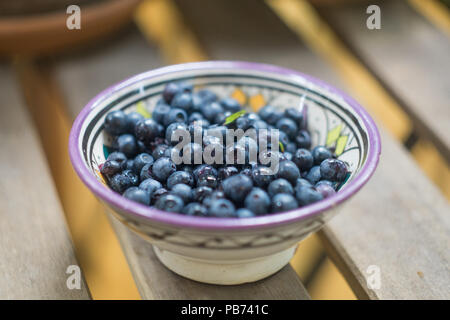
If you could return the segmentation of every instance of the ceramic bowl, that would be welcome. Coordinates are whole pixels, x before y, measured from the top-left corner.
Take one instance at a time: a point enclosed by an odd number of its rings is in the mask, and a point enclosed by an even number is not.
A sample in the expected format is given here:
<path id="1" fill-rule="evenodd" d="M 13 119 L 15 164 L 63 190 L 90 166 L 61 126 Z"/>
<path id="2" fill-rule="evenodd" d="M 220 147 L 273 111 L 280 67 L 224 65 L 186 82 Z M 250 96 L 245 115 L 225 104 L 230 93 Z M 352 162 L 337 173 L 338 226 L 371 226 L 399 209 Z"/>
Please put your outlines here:
<path id="1" fill-rule="evenodd" d="M 91 100 L 76 118 L 70 135 L 69 148 L 72 164 L 81 179 L 106 207 L 107 211 L 132 230 L 153 244 L 157 256 L 164 265 L 178 274 L 201 282 L 217 284 L 237 284 L 259 280 L 277 272 L 291 260 L 299 241 L 321 228 L 339 209 L 342 203 L 357 192 L 369 179 L 377 166 L 381 147 L 379 135 L 375 124 L 368 114 L 356 101 L 329 85 L 310 76 L 295 71 L 274 66 L 246 62 L 210 61 L 170 66 L 142 73 L 108 88 Z M 269 103 L 281 109 L 294 106 L 302 109 L 308 116 L 308 125 L 314 145 L 320 144 L 334 147 L 339 158 L 347 163 L 351 172 L 336 194 L 317 203 L 287 212 L 246 219 L 194 217 L 165 212 L 130 201 L 108 188 L 99 171 L 99 164 L 102 164 L 110 151 L 111 140 L 103 131 L 103 124 L 106 113 L 113 110 L 136 111 L 149 116 L 167 82 L 181 80 L 193 83 L 196 88 L 208 88 L 221 97 L 234 97 L 248 109 L 255 110 Z"/>

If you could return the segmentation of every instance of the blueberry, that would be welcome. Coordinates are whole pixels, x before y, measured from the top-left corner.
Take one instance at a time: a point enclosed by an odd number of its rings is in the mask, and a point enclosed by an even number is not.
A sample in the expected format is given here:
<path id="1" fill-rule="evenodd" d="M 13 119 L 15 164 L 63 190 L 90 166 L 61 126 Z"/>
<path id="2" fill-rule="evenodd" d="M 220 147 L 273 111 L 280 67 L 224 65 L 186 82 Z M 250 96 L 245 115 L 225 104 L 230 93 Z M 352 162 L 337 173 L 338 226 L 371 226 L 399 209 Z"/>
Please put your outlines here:
<path id="1" fill-rule="evenodd" d="M 311 138 L 307 130 L 300 130 L 297 134 L 295 138 L 295 142 L 297 143 L 298 148 L 300 148 L 309 149 L 311 146 Z"/>
<path id="2" fill-rule="evenodd" d="M 299 186 L 303 186 L 312 187 L 313 185 L 307 180 L 303 178 L 299 178 L 301 179 L 297 179 L 296 183 L 296 187 Z"/>
<path id="3" fill-rule="evenodd" d="M 215 191 L 214 191 L 209 195 L 203 199 L 202 204 L 208 208 L 209 208 L 214 201 L 221 199 L 225 199 L 225 195 L 223 191 L 217 190 Z"/>
<path id="4" fill-rule="evenodd" d="M 268 123 L 273 125 L 277 123 L 277 121 L 281 119 L 283 116 L 283 112 L 270 105 L 268 105 L 259 110 L 258 115 L 264 120 Z"/>
<path id="5" fill-rule="evenodd" d="M 285 152 L 286 153 L 290 154 L 291 160 L 293 155 L 297 150 L 297 146 L 296 143 L 292 142 L 290 142 L 284 146 Z"/>
<path id="6" fill-rule="evenodd" d="M 152 173 L 157 180 L 164 183 L 170 175 L 176 171 L 176 166 L 174 162 L 169 158 L 165 157 L 161 157 L 153 163 L 152 169 Z"/>
<path id="7" fill-rule="evenodd" d="M 228 217 L 236 217 L 235 207 L 232 202 L 226 199 L 220 199 L 218 200 L 213 202 L 209 208 L 208 211 L 209 215 L 213 217 L 219 217 L 223 218 Z"/>
<path id="8" fill-rule="evenodd" d="M 312 155 L 314 159 L 314 164 L 316 165 L 320 165 L 324 160 L 332 157 L 332 153 L 326 147 L 322 146 L 316 146 L 312 151 Z"/>
<path id="9" fill-rule="evenodd" d="M 189 216 L 199 216 L 206 217 L 208 213 L 208 211 L 206 207 L 201 204 L 197 202 L 193 202 L 188 204 L 183 208 L 182 213 Z"/>
<path id="10" fill-rule="evenodd" d="M 295 138 L 296 134 L 297 134 L 298 128 L 297 124 L 291 119 L 289 118 L 282 118 L 276 122 L 276 128 L 284 132 L 291 138 Z"/>
<path id="11" fill-rule="evenodd" d="M 298 186 L 294 189 L 296 189 L 296 198 L 301 206 L 303 206 L 322 200 L 323 198 L 322 194 L 314 189 L 313 188 L 301 186 Z"/>
<path id="12" fill-rule="evenodd" d="M 121 166 L 122 170 L 134 170 L 134 160 L 130 159 L 129 159 L 124 162 L 123 162 Z M 139 172 L 134 172 L 137 173 Z"/>
<path id="13" fill-rule="evenodd" d="M 164 116 L 170 112 L 171 108 L 168 104 L 164 103 L 161 103 L 156 105 L 152 113 L 152 119 L 157 122 L 161 124 L 164 124 Z"/>
<path id="14" fill-rule="evenodd" d="M 200 112 L 194 112 L 191 114 L 190 115 L 188 119 L 189 123 L 195 122 L 198 121 L 205 120 L 203 116 Z"/>
<path id="15" fill-rule="evenodd" d="M 137 143 L 135 137 L 131 134 L 123 134 L 119 136 L 118 136 L 114 142 L 113 147 L 117 149 L 128 157 L 132 157 L 138 152 L 138 148 Z"/>
<path id="16" fill-rule="evenodd" d="M 240 174 L 244 175 L 248 177 L 253 181 L 252 178 L 253 180 L 252 172 L 252 168 L 250 167 L 244 167 L 240 172 Z"/>
<path id="17" fill-rule="evenodd" d="M 100 172 L 104 175 L 108 177 L 110 177 L 118 173 L 123 169 L 121 169 L 121 165 L 118 161 L 112 160 L 108 160 L 102 164 L 101 167 Z"/>
<path id="18" fill-rule="evenodd" d="M 140 180 L 143 181 L 147 179 L 154 178 L 153 171 L 153 164 L 151 163 L 147 163 L 149 164 L 144 165 L 141 170 L 139 174 Z"/>
<path id="19" fill-rule="evenodd" d="M 253 212 L 246 208 L 240 208 L 242 209 L 238 209 L 236 212 L 237 217 L 242 218 L 251 218 L 256 216 Z"/>
<path id="20" fill-rule="evenodd" d="M 180 184 L 185 184 L 191 187 L 195 186 L 194 185 L 194 178 L 192 174 L 185 171 L 176 171 L 169 176 L 167 180 L 167 188 L 172 189 L 175 185 Z"/>
<path id="21" fill-rule="evenodd" d="M 229 111 L 224 111 L 226 112 L 220 113 L 215 117 L 214 122 L 214 123 L 218 124 L 222 124 L 225 123 L 225 122 L 228 117 L 232 115 L 233 114 Z"/>
<path id="22" fill-rule="evenodd" d="M 174 141 L 172 141 L 172 136 L 174 132 L 178 130 L 183 131 L 187 131 L 187 126 L 185 125 L 187 124 L 174 122 L 175 123 L 172 123 L 166 128 L 165 137 L 168 142 L 172 145 L 174 145 L 178 144 L 181 140 L 181 138 L 177 140 L 174 135 Z"/>
<path id="23" fill-rule="evenodd" d="M 167 189 L 163 188 L 158 188 L 160 189 L 155 190 L 151 196 L 151 203 L 155 204 L 161 197 L 168 194 L 169 193 Z"/>
<path id="24" fill-rule="evenodd" d="M 175 96 L 171 102 L 171 106 L 174 108 L 178 108 L 183 110 L 187 112 L 192 108 L 192 94 L 188 92 L 179 92 L 179 93 L 175 95 Z"/>
<path id="25" fill-rule="evenodd" d="M 135 180 L 133 176 L 127 173 L 132 172 L 129 170 L 126 171 L 123 172 L 125 173 L 119 173 L 115 175 L 110 179 L 109 183 L 111 188 L 115 191 L 119 193 L 123 193 L 126 189 L 136 185 Z"/>
<path id="26" fill-rule="evenodd" d="M 126 169 L 128 170 L 123 170 L 121 174 L 129 178 L 133 186 L 137 186 L 139 183 L 139 177 L 134 171 L 130 170 Z"/>
<path id="27" fill-rule="evenodd" d="M 134 134 L 136 124 L 140 121 L 144 120 L 145 118 L 140 114 L 136 112 L 132 112 L 126 115 L 127 127 L 127 132 L 133 134 Z"/>
<path id="28" fill-rule="evenodd" d="M 284 131 L 280 131 L 278 132 L 279 138 L 279 142 L 280 142 L 285 146 L 290 143 L 290 141 L 288 136 Z"/>
<path id="29" fill-rule="evenodd" d="M 162 94 L 163 97 L 166 102 L 170 104 L 175 95 L 179 92 L 180 92 L 180 86 L 179 84 L 174 82 L 171 82 L 166 85 Z"/>
<path id="30" fill-rule="evenodd" d="M 272 171 L 269 167 L 259 166 L 255 166 L 252 170 L 252 176 L 255 186 L 262 188 L 266 188 L 274 178 L 274 175 Z"/>
<path id="31" fill-rule="evenodd" d="M 209 103 L 213 102 L 217 100 L 217 95 L 212 91 L 207 89 L 204 89 L 200 90 L 196 93 L 203 103 Z"/>
<path id="32" fill-rule="evenodd" d="M 292 185 L 287 180 L 283 179 L 280 178 L 275 180 L 270 183 L 267 190 L 268 190 L 268 194 L 272 197 L 273 197 L 277 194 L 284 193 L 291 194 L 295 193 L 294 192 Z"/>
<path id="33" fill-rule="evenodd" d="M 203 202 L 204 199 L 209 196 L 213 193 L 213 189 L 203 186 L 204 187 L 199 187 L 194 189 L 193 191 L 194 201 L 199 202 Z"/>
<path id="34" fill-rule="evenodd" d="M 298 206 L 297 200 L 290 194 L 280 193 L 274 196 L 272 200 L 272 212 L 276 213 L 277 212 L 282 212 L 291 210 L 296 209 Z"/>
<path id="35" fill-rule="evenodd" d="M 242 174 L 238 174 L 225 179 L 222 183 L 223 190 L 227 197 L 231 199 L 236 203 L 240 203 L 244 200 L 247 195 L 251 190 L 253 186 L 252 180 L 248 177 Z"/>
<path id="36" fill-rule="evenodd" d="M 169 212 L 176 212 L 180 213 L 182 210 L 184 206 L 184 202 L 183 201 L 179 196 L 171 194 L 166 194 L 164 195 L 163 195 L 156 201 L 155 206 L 158 209 L 163 210 Z"/>
<path id="37" fill-rule="evenodd" d="M 221 181 L 227 179 L 227 178 L 237 174 L 239 173 L 239 171 L 236 167 L 232 166 L 225 166 L 227 167 L 222 167 L 218 169 L 218 177 L 219 181 Z"/>
<path id="38" fill-rule="evenodd" d="M 154 161 L 153 157 L 150 155 L 146 153 L 141 153 L 134 158 L 133 165 L 133 169 L 135 173 L 140 174 L 141 171 L 143 167 L 147 164 L 152 164 Z"/>
<path id="39" fill-rule="evenodd" d="M 193 172 L 195 180 L 197 181 L 204 176 L 209 176 L 211 175 L 217 177 L 218 172 L 217 171 L 213 166 L 207 164 L 203 164 L 196 167 Z"/>
<path id="40" fill-rule="evenodd" d="M 251 192 L 247 195 L 244 201 L 244 204 L 246 208 L 250 210 L 257 215 L 262 215 L 268 213 L 270 206 L 271 203 L 269 195 L 263 190 L 259 188 L 253 188 Z"/>
<path id="41" fill-rule="evenodd" d="M 291 183 L 294 184 L 299 177 L 300 179 L 300 172 L 298 168 L 294 162 L 287 160 L 279 163 L 279 167 L 277 175 L 278 178 L 282 178 L 287 180 Z"/>
<path id="42" fill-rule="evenodd" d="M 172 123 L 186 123 L 188 118 L 186 111 L 182 109 L 178 108 L 173 108 L 167 113 L 166 113 L 163 119 L 163 123 L 166 127 L 167 126 Z"/>
<path id="43" fill-rule="evenodd" d="M 315 189 L 325 198 L 329 197 L 335 194 L 336 192 L 333 186 L 329 184 L 325 183 L 320 183 L 320 180 L 319 183 L 316 184 Z M 327 180 L 325 180 L 321 182 L 325 182 Z"/>
<path id="44" fill-rule="evenodd" d="M 284 112 L 284 116 L 291 119 L 299 126 L 301 125 L 303 118 L 301 111 L 295 108 L 286 108 Z"/>
<path id="45" fill-rule="evenodd" d="M 338 159 L 334 159 L 330 158 L 322 161 L 320 165 L 320 170 L 321 178 L 328 180 L 336 181 L 340 181 L 339 182 L 344 180 L 347 174 L 347 169 L 346 164 L 342 161 Z"/>
<path id="46" fill-rule="evenodd" d="M 162 144 L 157 146 L 156 146 L 152 153 L 152 157 L 156 160 L 164 156 L 168 156 L 166 155 L 166 151 L 169 147 L 168 145 Z"/>
<path id="47" fill-rule="evenodd" d="M 149 178 L 144 180 L 139 184 L 139 188 L 145 191 L 151 195 L 157 190 L 162 188 L 162 184 L 158 181 L 151 178 Z"/>
<path id="48" fill-rule="evenodd" d="M 171 191 L 170 192 L 170 193 L 178 196 L 182 199 L 185 204 L 190 202 L 193 198 L 193 193 L 192 189 L 189 185 L 183 184 L 180 183 L 173 186 Z"/>
<path id="49" fill-rule="evenodd" d="M 146 119 L 138 122 L 135 126 L 135 135 L 138 140 L 143 142 L 147 144 L 151 143 L 156 137 L 160 136 L 160 129 L 159 125 L 155 120 L 151 119 Z"/>
<path id="50" fill-rule="evenodd" d="M 150 203 L 150 194 L 143 190 L 137 187 L 129 187 L 123 194 L 124 197 L 128 199 L 145 205 L 149 205 Z"/>
<path id="51" fill-rule="evenodd" d="M 229 111 L 232 113 L 235 113 L 241 110 L 241 106 L 238 101 L 232 98 L 229 97 L 224 99 L 220 102 L 224 110 Z"/>
<path id="52" fill-rule="evenodd" d="M 333 188 L 334 190 L 335 188 L 335 183 L 331 181 L 327 180 L 321 180 L 317 182 L 314 186 L 316 188 L 321 185 L 324 184 L 329 186 Z"/>
<path id="53" fill-rule="evenodd" d="M 104 128 L 106 132 L 112 135 L 118 135 L 123 134 L 127 132 L 127 118 L 124 112 L 120 110 L 116 110 L 116 111 L 109 112 L 106 116 L 104 122 Z"/>
<path id="54" fill-rule="evenodd" d="M 126 155 L 121 152 L 113 152 L 109 154 L 107 158 L 107 161 L 111 161 L 113 160 L 119 162 L 121 164 L 126 161 L 127 161 L 127 159 Z"/>
<path id="55" fill-rule="evenodd" d="M 320 167 L 318 166 L 313 166 L 308 173 L 307 172 L 306 178 L 310 183 L 314 185 L 315 184 L 321 179 Z"/>
<path id="56" fill-rule="evenodd" d="M 218 184 L 218 178 L 213 175 L 204 175 L 198 179 L 197 182 L 197 187 L 201 187 L 204 186 L 209 187 L 213 189 L 217 188 Z"/>
<path id="57" fill-rule="evenodd" d="M 255 129 L 257 131 L 261 129 L 268 129 L 268 125 L 265 121 L 261 120 L 257 120 L 253 122 L 252 122 L 250 126 L 250 127 Z"/>
<path id="58" fill-rule="evenodd" d="M 310 169 L 313 165 L 314 161 L 313 157 L 310 151 L 306 149 L 302 148 L 301 148 L 297 150 L 296 151 L 293 156 L 293 161 L 298 167 L 301 171 L 305 171 Z"/>
<path id="59" fill-rule="evenodd" d="M 217 116 L 218 115 L 224 112 L 224 111 L 221 105 L 217 102 L 211 102 L 213 103 L 206 104 L 202 106 L 201 111 L 201 112 L 206 119 L 211 122 L 214 121 Z"/>
<path id="60" fill-rule="evenodd" d="M 241 129 L 245 131 L 250 128 L 251 124 L 251 121 L 247 118 L 249 117 L 242 117 L 242 116 L 238 118 L 234 122 L 237 129 Z"/>

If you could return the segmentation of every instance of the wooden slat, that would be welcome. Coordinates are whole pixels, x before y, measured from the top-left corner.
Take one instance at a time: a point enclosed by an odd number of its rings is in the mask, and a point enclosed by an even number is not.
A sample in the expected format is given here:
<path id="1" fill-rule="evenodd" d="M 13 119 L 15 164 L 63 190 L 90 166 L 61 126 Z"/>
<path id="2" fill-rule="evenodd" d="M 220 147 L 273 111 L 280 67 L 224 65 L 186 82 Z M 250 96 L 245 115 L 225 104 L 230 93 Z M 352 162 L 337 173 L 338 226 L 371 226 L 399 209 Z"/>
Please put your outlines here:
<path id="1" fill-rule="evenodd" d="M 437 189 L 427 179 L 402 147 L 380 126 L 382 137 L 382 153 L 381 162 L 374 177 L 325 228 L 323 234 L 328 249 L 346 275 L 356 294 L 361 298 L 387 299 L 392 298 L 449 298 L 450 228 L 449 206 Z M 200 0 L 191 2 L 177 1 L 183 12 L 205 46 L 215 59 L 232 59 L 255 60 L 271 63 L 280 63 L 280 55 L 286 57 L 280 64 L 311 73 L 329 82 L 335 83 L 337 77 L 330 77 L 331 69 L 304 47 L 297 45 L 298 39 L 280 33 L 290 33 L 279 26 L 281 22 L 259 7 L 256 2 L 246 1 L 247 7 L 232 1 L 220 1 L 220 8 L 205 8 Z M 369 265 L 376 265 L 380 267 L 382 284 L 381 289 L 375 291 L 368 289 L 364 276 Z M 307 63 L 307 68 L 303 68 L 302 61 Z M 263 20 L 268 26 L 258 23 Z M 289 55 L 296 59 L 288 60 Z M 216 35 L 219 29 L 221 36 Z M 277 41 L 284 38 L 285 42 Z"/>
<path id="2" fill-rule="evenodd" d="M 163 267 L 154 254 L 151 245 L 141 239 L 112 217 L 112 223 L 126 255 L 132 272 L 142 298 L 147 299 L 309 299 L 308 294 L 291 266 L 287 266 L 275 275 L 257 283 L 240 286 L 224 287 L 203 284 L 180 277 Z M 102 89 L 133 74 L 157 67 L 161 60 L 156 50 L 146 45 L 144 39 L 135 34 L 126 39 L 122 43 L 91 55 L 74 57 L 67 60 L 58 61 L 55 68 L 68 104 L 69 109 L 71 114 L 77 114 L 86 102 Z M 122 69 L 118 67 L 121 61 L 129 61 Z M 90 79 L 88 84 L 85 79 Z"/>
<path id="3" fill-rule="evenodd" d="M 450 49 L 450 42 L 448 36 L 435 27 L 407 4 L 404 0 L 357 2 L 345 5 L 328 7 L 319 7 L 319 11 L 363 62 L 385 86 L 412 118 L 418 130 L 432 141 L 450 163 L 450 109 L 449 105 L 450 93 L 450 80 L 448 76 L 450 69 L 450 60 L 448 56 Z M 381 30 L 369 30 L 366 26 L 366 20 L 368 16 L 365 12 L 368 4 L 378 4 L 381 9 Z"/>
<path id="4" fill-rule="evenodd" d="M 0 299 L 89 299 L 89 294 L 83 278 L 81 278 L 81 289 L 69 290 L 66 284 L 69 275 L 65 272 L 70 265 L 77 265 L 76 259 L 60 203 L 33 125 L 24 107 L 13 73 L 9 67 L 0 65 L 0 95 L 2 99 L 0 122 L 0 249 Z"/>

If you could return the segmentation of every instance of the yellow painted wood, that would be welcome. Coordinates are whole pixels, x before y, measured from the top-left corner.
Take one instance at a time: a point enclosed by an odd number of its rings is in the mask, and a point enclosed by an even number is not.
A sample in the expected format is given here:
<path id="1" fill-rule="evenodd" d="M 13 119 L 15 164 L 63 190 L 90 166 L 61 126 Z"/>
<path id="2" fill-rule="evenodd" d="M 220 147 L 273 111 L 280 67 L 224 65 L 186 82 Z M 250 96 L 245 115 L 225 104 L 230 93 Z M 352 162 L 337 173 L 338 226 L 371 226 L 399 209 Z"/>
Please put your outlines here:
<path id="1" fill-rule="evenodd" d="M 60 197 L 75 247 L 77 257 L 83 270 L 89 288 L 94 299 L 140 299 L 126 261 L 116 237 L 103 212 L 103 208 L 88 189 L 84 186 L 72 168 L 68 154 L 68 140 L 71 122 L 65 112 L 65 106 L 58 86 L 48 68 L 40 68 L 35 63 L 27 61 L 16 61 L 15 66 L 29 109 L 39 132 L 42 144 Z"/>
<path id="2" fill-rule="evenodd" d="M 266 0 L 266 2 L 285 23 L 294 32 L 315 52 L 333 65 L 350 89 L 352 94 L 379 120 L 380 120 L 397 139 L 404 140 L 408 135 L 412 127 L 411 121 L 405 113 L 383 88 L 381 85 L 371 74 L 341 42 L 330 27 L 323 21 L 320 18 L 315 10 L 307 1 L 301 0 Z"/>

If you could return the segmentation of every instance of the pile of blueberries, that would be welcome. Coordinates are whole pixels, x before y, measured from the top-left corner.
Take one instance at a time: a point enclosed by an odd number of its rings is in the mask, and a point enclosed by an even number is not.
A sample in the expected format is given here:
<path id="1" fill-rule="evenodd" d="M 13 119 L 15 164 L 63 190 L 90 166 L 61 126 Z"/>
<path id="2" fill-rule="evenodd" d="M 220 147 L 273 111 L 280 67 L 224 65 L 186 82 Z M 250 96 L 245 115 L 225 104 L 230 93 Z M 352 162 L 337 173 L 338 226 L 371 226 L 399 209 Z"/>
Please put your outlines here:
<path id="1" fill-rule="evenodd" d="M 113 137 L 112 151 L 100 167 L 100 171 L 112 189 L 129 199 L 161 210 L 193 216 L 212 217 L 236 217 L 245 218 L 287 211 L 319 201 L 334 194 L 338 185 L 346 179 L 348 174 L 347 164 L 335 157 L 332 149 L 317 145 L 311 150 L 311 139 L 306 127 L 306 115 L 295 108 L 289 108 L 283 111 L 268 105 L 264 107 L 257 113 L 246 113 L 228 124 L 226 121 L 228 117 L 242 110 L 242 106 L 232 98 L 219 99 L 214 92 L 205 89 L 194 91 L 191 84 L 179 82 L 172 82 L 167 84 L 149 119 L 136 112 L 126 113 L 120 110 L 109 112 L 105 117 L 104 130 Z M 208 130 L 225 130 L 229 128 L 252 129 L 279 129 L 279 143 L 276 147 L 268 145 L 272 155 L 277 154 L 279 161 L 278 171 L 274 174 L 267 174 L 268 167 L 260 163 L 228 164 L 186 164 L 176 165 L 171 157 L 175 143 L 170 140 L 175 129 L 193 130 L 194 123 L 204 130 L 203 146 L 190 143 L 193 151 L 200 150 L 214 139 L 208 139 Z M 248 144 L 249 137 L 245 137 L 244 152 Z M 243 146 L 238 141 L 233 147 L 238 148 Z"/>

